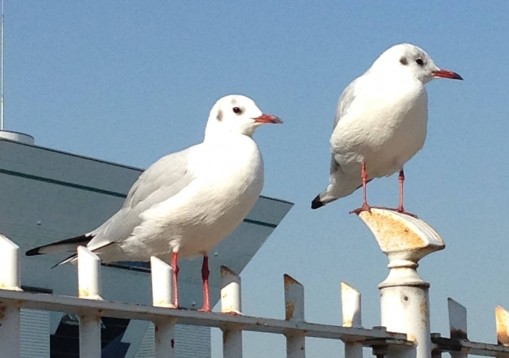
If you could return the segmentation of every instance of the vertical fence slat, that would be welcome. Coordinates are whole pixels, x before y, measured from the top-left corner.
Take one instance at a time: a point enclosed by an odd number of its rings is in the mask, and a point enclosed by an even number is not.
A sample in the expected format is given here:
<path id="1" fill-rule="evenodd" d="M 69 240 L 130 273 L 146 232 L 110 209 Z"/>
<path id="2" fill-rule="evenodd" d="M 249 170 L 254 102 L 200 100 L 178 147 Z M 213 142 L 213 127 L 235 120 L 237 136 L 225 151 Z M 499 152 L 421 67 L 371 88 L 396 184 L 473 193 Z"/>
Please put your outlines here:
<path id="1" fill-rule="evenodd" d="M 0 306 L 0 345 L 3 356 L 16 358 L 20 357 L 20 309 L 18 304 L 8 304 L 2 303 Z M 19 264 L 19 247 L 3 235 L 0 234 L 0 288 L 10 290 L 21 291 L 20 285 Z"/>
<path id="2" fill-rule="evenodd" d="M 241 305 L 241 279 L 235 272 L 224 266 L 221 266 L 221 313 L 238 314 L 242 314 Z"/>
<path id="3" fill-rule="evenodd" d="M 19 255 L 19 247 L 3 235 L 0 234 L 0 288 L 5 289 L 21 291 L 20 284 Z"/>
<path id="4" fill-rule="evenodd" d="M 101 286 L 100 269 L 100 258 L 95 254 L 83 246 L 79 246 L 77 251 L 78 253 L 78 295 L 80 298 L 93 299 L 102 299 L 100 295 Z"/>
<path id="5" fill-rule="evenodd" d="M 289 275 L 285 274 L 284 279 L 285 307 L 285 320 L 290 321 L 304 321 L 304 289 L 301 284 Z M 289 333 L 286 334 L 287 346 L 287 358 L 305 358 L 305 336 L 302 334 Z"/>
<path id="6" fill-rule="evenodd" d="M 175 308 L 173 301 L 173 278 L 171 266 L 159 258 L 152 256 L 150 261 L 151 265 L 152 294 L 153 300 L 153 306 L 160 307 Z M 155 328 L 155 358 L 175 358 L 175 326 L 176 320 L 170 319 L 168 320 L 159 320 L 154 322 Z"/>
<path id="7" fill-rule="evenodd" d="M 101 299 L 100 292 L 101 287 L 100 278 L 100 258 L 82 245 L 78 249 L 78 294 L 80 298 L 93 299 Z M 101 316 L 97 313 L 84 312 L 79 317 L 80 358 L 92 358 L 101 356 Z"/>
<path id="8" fill-rule="evenodd" d="M 361 295 L 359 291 L 346 283 L 341 282 L 341 291 L 342 313 L 342 325 L 345 327 L 362 327 L 361 314 Z M 345 342 L 345 357 L 352 358 L 362 358 L 363 354 L 363 350 L 362 343 L 358 342 Z"/>
<path id="9" fill-rule="evenodd" d="M 173 301 L 173 282 L 172 267 L 162 260 L 152 255 L 150 262 L 151 262 L 151 274 L 153 306 L 162 307 L 175 308 Z"/>
<path id="10" fill-rule="evenodd" d="M 451 298 L 448 298 L 448 308 L 449 322 L 450 338 L 457 339 L 468 339 L 467 330 L 467 311 L 465 307 L 456 301 Z M 450 354 L 452 358 L 465 358 L 469 355 L 465 352 L 460 351 L 458 352 L 451 352 Z"/>
<path id="11" fill-rule="evenodd" d="M 227 314 L 241 314 L 241 279 L 235 272 L 225 266 L 221 266 L 221 312 Z M 242 358 L 243 354 L 242 345 L 242 331 L 236 327 L 222 326 L 223 338 L 223 358 Z"/>
<path id="12" fill-rule="evenodd" d="M 495 311 L 496 315 L 497 342 L 499 344 L 505 346 L 509 346 L 509 312 L 500 306 L 497 306 Z"/>
<path id="13" fill-rule="evenodd" d="M 230 329 L 226 327 L 222 329 L 223 333 L 223 358 L 242 358 L 243 354 L 242 345 L 242 331 L 238 329 Z"/>
<path id="14" fill-rule="evenodd" d="M 450 337 L 458 339 L 468 339 L 467 328 L 467 311 L 465 307 L 456 301 L 451 298 L 448 298 L 448 309 L 449 319 Z"/>
<path id="15" fill-rule="evenodd" d="M 155 358 L 176 358 L 175 337 L 175 320 L 165 320 L 163 321 L 158 321 L 154 322 L 155 328 Z"/>
<path id="16" fill-rule="evenodd" d="M 80 358 L 96 358 L 101 356 L 101 323 L 100 316 L 96 315 L 93 315 L 89 313 L 84 313 L 86 314 L 79 315 L 79 342 Z"/>

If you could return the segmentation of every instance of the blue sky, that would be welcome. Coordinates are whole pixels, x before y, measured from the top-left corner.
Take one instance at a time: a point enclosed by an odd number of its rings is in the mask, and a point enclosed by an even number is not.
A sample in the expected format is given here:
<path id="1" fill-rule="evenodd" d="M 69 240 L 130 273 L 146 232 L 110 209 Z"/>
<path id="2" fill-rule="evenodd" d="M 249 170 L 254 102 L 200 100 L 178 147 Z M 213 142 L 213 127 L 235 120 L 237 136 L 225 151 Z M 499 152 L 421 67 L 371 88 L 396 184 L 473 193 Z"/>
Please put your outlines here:
<path id="1" fill-rule="evenodd" d="M 465 81 L 436 80 L 427 85 L 429 98 L 429 126 L 426 146 L 406 165 L 406 207 L 433 226 L 445 240 L 447 249 L 423 259 L 418 272 L 430 283 L 431 330 L 448 335 L 447 297 L 451 297 L 468 307 L 470 340 L 495 342 L 494 305 L 509 307 L 509 287 L 506 261 L 509 231 L 507 182 L 509 171 L 507 163 L 509 51 L 508 1 L 429 1 L 425 2 L 325 1 L 304 2 L 242 1 L 187 2 L 165 1 L 6 1 L 6 129 L 30 133 L 39 145 L 144 168 L 163 155 L 201 141 L 209 110 L 217 99 L 232 92 L 251 96 L 263 111 L 281 116 L 286 124 L 260 128 L 255 135 L 265 159 L 266 182 L 263 194 L 295 202 L 294 208 L 242 274 L 244 313 L 272 317 L 283 317 L 283 273 L 288 273 L 305 285 L 307 321 L 339 324 L 339 281 L 347 281 L 362 292 L 364 326 L 379 325 L 378 283 L 387 276 L 386 259 L 361 221 L 347 213 L 361 203 L 360 191 L 319 210 L 310 211 L 310 200 L 327 185 L 329 161 L 329 139 L 338 96 L 348 83 L 366 70 L 379 54 L 395 43 L 411 42 L 425 49 L 439 66 L 461 73 Z M 274 352 L 284 352 L 284 338 L 247 334 L 244 357 L 273 356 Z M 396 176 L 371 182 L 368 193 L 372 204 L 391 206 L 397 205 L 397 180 Z M 342 345 L 330 341 L 308 340 L 309 357 L 337 357 Z"/>

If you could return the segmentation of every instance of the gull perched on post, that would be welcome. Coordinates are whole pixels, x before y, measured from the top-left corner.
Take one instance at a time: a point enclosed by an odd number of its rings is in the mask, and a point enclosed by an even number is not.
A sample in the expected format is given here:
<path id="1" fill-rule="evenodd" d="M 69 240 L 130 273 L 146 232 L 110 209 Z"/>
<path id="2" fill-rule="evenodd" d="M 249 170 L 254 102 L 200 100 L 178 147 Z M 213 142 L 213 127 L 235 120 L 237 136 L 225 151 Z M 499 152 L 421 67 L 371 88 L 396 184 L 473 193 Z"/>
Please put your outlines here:
<path id="1" fill-rule="evenodd" d="M 398 212 L 405 212 L 403 202 L 404 164 L 416 154 L 424 145 L 427 130 L 428 112 L 427 94 L 425 84 L 435 78 L 463 79 L 457 73 L 439 68 L 424 50 L 412 44 L 398 44 L 383 52 L 367 71 L 349 84 L 340 97 L 336 113 L 332 135 L 330 139 L 332 156 L 328 188 L 313 199 L 311 206 L 312 210 L 321 207 L 339 198 L 347 196 L 361 187 L 363 188 L 363 204 L 355 213 L 371 208 L 367 202 L 366 185 L 371 179 L 391 175 L 399 171 L 399 186 L 400 190 Z"/>
<path id="2" fill-rule="evenodd" d="M 118 261 L 148 261 L 151 256 L 171 256 L 174 279 L 174 305 L 179 308 L 178 281 L 178 258 L 202 254 L 203 304 L 202 310 L 210 312 L 208 252 L 238 226 L 253 207 L 261 192 L 264 180 L 263 160 L 257 145 L 252 137 L 257 127 L 269 123 L 283 123 L 277 116 L 262 113 L 253 100 L 242 95 L 230 95 L 219 99 L 211 109 L 203 142 L 163 157 L 150 166 L 132 186 L 122 207 L 111 218 L 91 232 L 69 239 L 37 247 L 26 252 L 28 256 L 66 251 L 76 252 L 77 247 L 83 245 L 96 254 L 106 263 Z M 59 264 L 77 260 L 75 254 Z"/>

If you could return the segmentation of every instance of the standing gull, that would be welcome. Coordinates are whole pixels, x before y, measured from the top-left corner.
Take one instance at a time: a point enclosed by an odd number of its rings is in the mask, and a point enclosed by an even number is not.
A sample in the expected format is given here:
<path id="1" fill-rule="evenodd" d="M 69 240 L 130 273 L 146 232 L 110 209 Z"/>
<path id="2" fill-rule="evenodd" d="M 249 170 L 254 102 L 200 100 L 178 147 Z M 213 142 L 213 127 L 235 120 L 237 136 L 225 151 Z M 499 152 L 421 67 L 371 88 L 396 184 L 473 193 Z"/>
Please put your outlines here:
<path id="1" fill-rule="evenodd" d="M 386 50 L 363 75 L 351 82 L 341 95 L 337 108 L 333 131 L 330 141 L 332 153 L 329 186 L 313 200 L 311 206 L 314 210 L 339 198 L 347 196 L 359 188 L 363 187 L 363 202 L 361 207 L 353 212 L 358 213 L 363 210 L 369 210 L 366 195 L 366 185 L 371 179 L 391 175 L 399 171 L 399 186 L 400 190 L 398 212 L 405 212 L 403 204 L 404 164 L 422 148 L 426 137 L 428 116 L 427 109 L 427 95 L 425 84 L 435 78 L 463 79 L 457 73 L 439 68 L 424 50 L 411 44 L 398 44 Z"/>
<path id="2" fill-rule="evenodd" d="M 75 253 L 78 246 L 83 245 L 100 257 L 103 262 L 128 261 L 148 261 L 150 257 L 171 255 L 174 279 L 174 305 L 179 308 L 178 281 L 178 258 L 202 254 L 203 304 L 202 310 L 210 312 L 208 252 L 238 226 L 255 204 L 262 190 L 264 179 L 263 161 L 258 148 L 252 137 L 256 128 L 266 123 L 283 123 L 277 116 L 262 113 L 251 98 L 239 95 L 229 95 L 218 100 L 212 108 L 208 119 L 203 142 L 181 151 L 164 156 L 149 167 L 132 186 L 121 209 L 95 230 L 80 236 L 31 249 L 25 253 L 29 256 L 66 251 Z M 59 264 L 77 260 L 75 254 Z"/>

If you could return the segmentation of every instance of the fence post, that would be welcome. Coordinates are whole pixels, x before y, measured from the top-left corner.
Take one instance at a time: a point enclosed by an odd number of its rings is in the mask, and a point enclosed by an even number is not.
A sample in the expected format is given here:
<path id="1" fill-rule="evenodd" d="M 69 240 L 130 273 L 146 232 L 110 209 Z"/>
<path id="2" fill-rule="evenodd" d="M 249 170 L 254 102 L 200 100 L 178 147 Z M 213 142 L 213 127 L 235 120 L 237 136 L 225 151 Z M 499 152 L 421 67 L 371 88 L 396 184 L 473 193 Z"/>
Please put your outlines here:
<path id="1" fill-rule="evenodd" d="M 460 340 L 468 340 L 467 331 L 467 311 L 465 307 L 456 301 L 451 298 L 448 298 L 448 310 L 449 318 L 450 338 Z M 469 355 L 465 352 L 460 351 L 458 352 L 451 352 L 450 354 L 452 358 L 465 358 Z"/>
<path id="2" fill-rule="evenodd" d="M 509 312 L 500 306 L 497 306 L 495 311 L 496 317 L 497 341 L 498 345 L 509 346 Z"/>
<path id="3" fill-rule="evenodd" d="M 285 274 L 284 279 L 285 305 L 285 320 L 290 321 L 304 322 L 304 289 L 301 284 L 289 275 Z M 305 358 L 305 336 L 301 334 L 291 334 L 286 334 L 287 346 L 287 358 Z"/>
<path id="4" fill-rule="evenodd" d="M 20 357 L 20 308 L 18 304 L 8 303 L 0 303 L 0 345 L 3 356 L 16 358 Z M 21 291 L 20 285 L 19 262 L 19 247 L 3 235 L 0 234 L 0 288 L 8 290 Z"/>
<path id="5" fill-rule="evenodd" d="M 341 282 L 341 291 L 342 313 L 342 325 L 345 327 L 362 327 L 361 316 L 361 295 L 359 291 L 346 283 Z M 345 357 L 352 358 L 362 358 L 363 354 L 363 347 L 361 342 L 345 342 Z"/>
<path id="6" fill-rule="evenodd" d="M 221 266 L 221 312 L 227 314 L 236 314 L 241 315 L 241 279 L 235 272 L 225 266 Z M 242 330 L 235 327 L 224 326 L 222 327 L 223 335 L 223 358 L 242 358 Z"/>
<path id="7" fill-rule="evenodd" d="M 172 267 L 162 260 L 154 256 L 150 258 L 151 267 L 151 271 L 153 306 L 171 308 L 175 308 L 173 297 L 173 282 Z M 175 326 L 176 320 L 170 319 L 168 320 L 159 320 L 154 322 L 155 328 L 155 358 L 173 358 L 176 356 L 175 341 Z"/>
<path id="8" fill-rule="evenodd" d="M 77 251 L 78 253 L 78 294 L 80 298 L 91 299 L 102 299 L 100 295 L 101 284 L 100 281 L 100 258 L 95 254 L 83 246 L 79 246 Z M 92 358 L 101 356 L 101 318 L 98 312 L 96 313 L 85 312 L 79 315 L 79 336 L 80 358 Z"/>
<path id="9" fill-rule="evenodd" d="M 387 209 L 373 208 L 369 211 L 362 211 L 359 216 L 372 232 L 382 251 L 389 257 L 389 273 L 387 278 L 379 284 L 379 288 L 381 296 L 381 324 L 386 327 L 388 331 L 406 333 L 409 340 L 414 341 L 416 358 L 431 358 L 431 343 L 430 334 L 428 289 L 430 285 L 419 276 L 416 270 L 420 259 L 433 252 L 443 249 L 445 245 L 439 235 L 425 222 L 412 216 Z"/>

